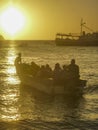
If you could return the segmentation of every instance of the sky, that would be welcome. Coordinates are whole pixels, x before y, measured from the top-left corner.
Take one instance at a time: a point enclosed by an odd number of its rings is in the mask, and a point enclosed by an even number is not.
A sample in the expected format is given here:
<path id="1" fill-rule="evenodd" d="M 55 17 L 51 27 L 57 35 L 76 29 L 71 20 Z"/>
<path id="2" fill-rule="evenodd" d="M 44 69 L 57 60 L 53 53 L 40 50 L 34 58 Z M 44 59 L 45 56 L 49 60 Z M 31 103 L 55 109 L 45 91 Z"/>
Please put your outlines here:
<path id="1" fill-rule="evenodd" d="M 80 33 L 80 22 L 82 17 L 87 26 L 95 31 L 98 31 L 98 14 L 97 16 L 98 8 L 98 0 L 0 0 L 0 14 L 5 11 L 7 7 L 11 4 L 21 11 L 20 12 L 25 16 L 25 23 L 24 27 L 13 36 L 11 36 L 5 32 L 2 28 L 2 26 L 0 26 L 0 34 L 4 36 L 5 39 L 12 39 L 31 40 L 54 40 L 55 38 L 56 33 Z M 88 33 L 88 30 L 84 30 L 87 31 Z"/>

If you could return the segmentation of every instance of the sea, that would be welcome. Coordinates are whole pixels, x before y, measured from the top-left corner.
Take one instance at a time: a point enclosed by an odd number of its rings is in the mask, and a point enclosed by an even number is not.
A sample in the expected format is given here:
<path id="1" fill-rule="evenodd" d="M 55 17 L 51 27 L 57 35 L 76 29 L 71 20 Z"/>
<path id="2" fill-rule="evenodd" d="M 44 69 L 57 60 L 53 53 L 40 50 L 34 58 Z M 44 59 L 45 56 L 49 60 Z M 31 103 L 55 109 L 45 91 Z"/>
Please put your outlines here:
<path id="1" fill-rule="evenodd" d="M 56 46 L 54 41 L 27 41 L 21 42 L 11 41 L 7 43 L 0 43 L 0 130 L 98 130 L 98 47 L 90 47 L 70 46 Z M 53 70 L 56 63 L 60 63 L 61 67 L 65 64 L 66 65 L 70 64 L 71 59 L 75 58 L 77 64 L 80 68 L 80 78 L 88 81 L 87 83 L 83 97 L 74 99 L 72 98 L 70 99 L 61 95 L 53 96 L 47 96 L 43 94 L 38 94 L 34 93 L 32 89 L 28 86 L 22 86 L 18 76 L 15 69 L 14 61 L 18 53 L 22 53 L 22 61 L 29 64 L 33 61 L 39 65 L 44 65 L 48 63 Z"/>

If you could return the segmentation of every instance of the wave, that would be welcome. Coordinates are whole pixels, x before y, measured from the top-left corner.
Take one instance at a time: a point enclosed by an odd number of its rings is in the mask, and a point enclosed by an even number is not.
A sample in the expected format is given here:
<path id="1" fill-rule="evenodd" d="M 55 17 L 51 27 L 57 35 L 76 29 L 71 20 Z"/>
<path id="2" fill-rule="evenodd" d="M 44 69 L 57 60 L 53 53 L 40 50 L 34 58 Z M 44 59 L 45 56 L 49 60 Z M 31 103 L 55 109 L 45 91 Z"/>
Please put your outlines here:
<path id="1" fill-rule="evenodd" d="M 85 93 L 98 93 L 98 85 L 92 85 L 94 86 L 89 86 L 86 88 L 85 89 Z"/>
<path id="2" fill-rule="evenodd" d="M 71 117 L 71 118 L 69 117 L 67 118 L 62 121 L 51 121 L 35 120 L 36 121 L 28 119 L 12 122 L 0 122 L 0 128 L 3 130 L 5 130 L 9 128 L 9 130 L 15 129 L 18 130 L 34 130 L 32 129 L 41 130 L 69 130 L 67 129 L 74 130 L 79 129 L 83 130 L 90 129 L 90 130 L 92 129 L 97 130 L 97 122 L 98 120 L 96 120 L 96 122 L 91 121 L 87 120 L 88 121 L 82 120 L 78 119 L 80 120 L 78 120 Z"/>

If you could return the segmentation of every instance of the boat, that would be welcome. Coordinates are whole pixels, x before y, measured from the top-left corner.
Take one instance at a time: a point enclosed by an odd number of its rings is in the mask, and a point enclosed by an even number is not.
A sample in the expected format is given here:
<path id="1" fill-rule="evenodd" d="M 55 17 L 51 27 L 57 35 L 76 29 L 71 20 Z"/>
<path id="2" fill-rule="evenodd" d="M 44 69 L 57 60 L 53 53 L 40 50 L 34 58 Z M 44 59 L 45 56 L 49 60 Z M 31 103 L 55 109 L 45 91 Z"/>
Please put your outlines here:
<path id="1" fill-rule="evenodd" d="M 83 22 L 83 19 L 81 19 L 81 25 L 80 23 L 81 27 L 81 31 L 80 34 L 70 33 L 69 34 L 57 33 L 56 36 L 55 42 L 57 46 L 98 46 L 98 32 L 95 32 L 91 29 L 85 25 L 87 23 Z M 91 33 L 86 33 L 84 30 L 83 32 L 83 27 L 89 30 Z"/>
<path id="2" fill-rule="evenodd" d="M 21 71 L 22 69 L 23 64 L 20 65 L 20 63 L 17 68 L 17 74 L 20 80 L 22 85 L 30 89 L 31 89 L 31 91 L 35 90 L 44 94 L 53 96 L 58 95 L 72 96 L 76 97 L 74 96 L 79 96 L 81 95 L 82 97 L 84 88 L 86 85 L 87 80 L 86 82 L 86 80 L 82 80 L 80 79 L 76 81 L 78 82 L 72 81 L 70 81 L 66 84 L 62 84 L 64 85 L 57 84 L 55 85 L 52 78 L 40 79 L 28 74 L 24 73 L 24 71 Z"/>

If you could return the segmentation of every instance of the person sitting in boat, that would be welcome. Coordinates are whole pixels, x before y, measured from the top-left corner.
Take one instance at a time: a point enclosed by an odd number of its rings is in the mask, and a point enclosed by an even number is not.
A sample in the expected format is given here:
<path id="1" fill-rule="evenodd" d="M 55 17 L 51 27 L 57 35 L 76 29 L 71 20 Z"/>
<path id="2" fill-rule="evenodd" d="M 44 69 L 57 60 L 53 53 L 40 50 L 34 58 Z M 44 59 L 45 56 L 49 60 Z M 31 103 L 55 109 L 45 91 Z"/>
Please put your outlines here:
<path id="1" fill-rule="evenodd" d="M 75 59 L 72 59 L 71 62 L 68 67 L 69 74 L 69 78 L 73 80 L 79 80 L 80 75 L 79 74 L 79 66 L 75 64 Z"/>
<path id="2" fill-rule="evenodd" d="M 14 61 L 15 66 L 16 66 L 22 63 L 21 60 L 22 62 L 21 57 L 21 53 L 18 53 L 18 55 L 15 59 L 15 63 Z"/>
<path id="3" fill-rule="evenodd" d="M 45 74 L 47 78 L 52 78 L 52 70 L 50 66 L 48 65 L 50 64 L 46 64 L 45 69 L 46 67 L 46 72 L 45 73 L 47 74 Z"/>
<path id="4" fill-rule="evenodd" d="M 55 85 L 57 85 L 61 84 L 61 76 L 62 70 L 59 63 L 57 63 L 56 62 L 55 67 L 53 71 L 53 80 Z"/>
<path id="5" fill-rule="evenodd" d="M 41 66 L 36 76 L 36 78 L 40 79 L 43 80 L 41 79 L 46 79 L 46 70 L 45 65 L 41 65 Z"/>
<path id="6" fill-rule="evenodd" d="M 68 83 L 69 79 L 69 75 L 68 66 L 64 65 L 63 64 L 62 69 L 63 67 L 61 75 L 61 79 L 62 83 L 61 81 L 62 85 L 66 85 Z"/>
<path id="7" fill-rule="evenodd" d="M 36 63 L 32 61 L 30 67 L 30 71 L 31 75 L 36 76 L 36 75 L 40 69 L 40 66 L 36 64 Z"/>

